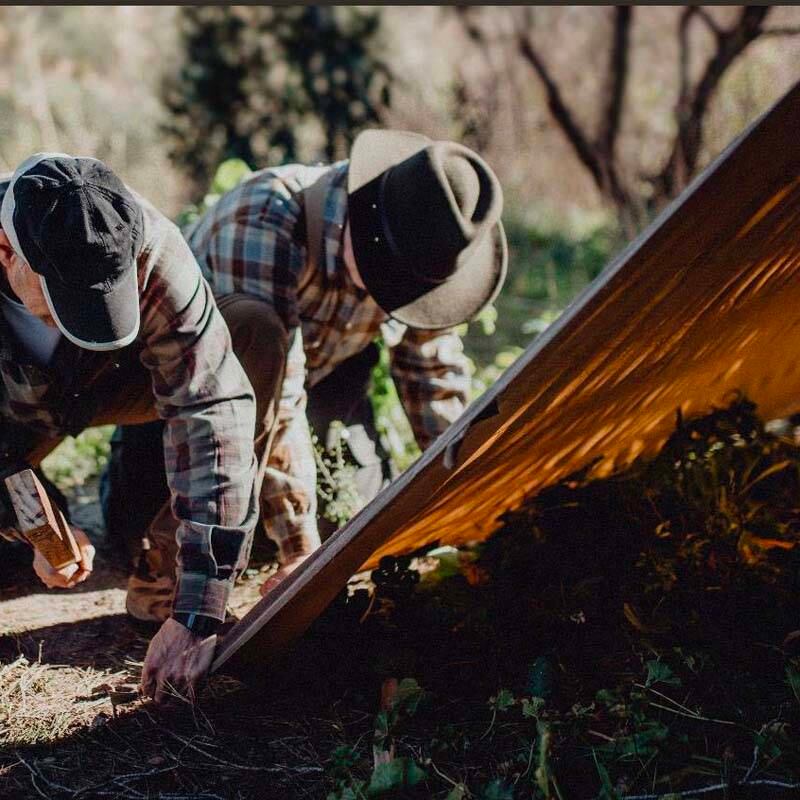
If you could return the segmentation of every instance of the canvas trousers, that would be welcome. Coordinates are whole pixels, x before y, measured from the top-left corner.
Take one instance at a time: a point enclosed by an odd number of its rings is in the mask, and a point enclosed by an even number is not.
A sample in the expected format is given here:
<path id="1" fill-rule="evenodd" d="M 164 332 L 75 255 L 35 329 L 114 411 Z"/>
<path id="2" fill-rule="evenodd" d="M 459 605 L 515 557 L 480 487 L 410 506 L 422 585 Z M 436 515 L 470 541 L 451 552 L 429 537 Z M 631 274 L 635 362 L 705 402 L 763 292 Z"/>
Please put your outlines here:
<path id="1" fill-rule="evenodd" d="M 130 615 L 145 621 L 161 621 L 170 615 L 174 587 L 177 549 L 176 534 L 177 522 L 172 512 L 164 465 L 162 439 L 164 423 L 152 416 L 138 421 L 151 423 L 145 426 L 125 419 L 112 448 L 112 457 L 101 488 L 101 497 L 108 534 L 122 541 L 136 569 L 129 579 L 126 603 Z M 234 352 L 253 387 L 256 399 L 256 425 L 254 435 L 254 451 L 257 463 L 255 492 L 260 493 L 271 444 L 277 425 L 279 399 L 289 344 L 288 334 L 281 320 L 269 304 L 245 294 L 231 294 L 217 300 L 217 306 L 229 329 Z"/>

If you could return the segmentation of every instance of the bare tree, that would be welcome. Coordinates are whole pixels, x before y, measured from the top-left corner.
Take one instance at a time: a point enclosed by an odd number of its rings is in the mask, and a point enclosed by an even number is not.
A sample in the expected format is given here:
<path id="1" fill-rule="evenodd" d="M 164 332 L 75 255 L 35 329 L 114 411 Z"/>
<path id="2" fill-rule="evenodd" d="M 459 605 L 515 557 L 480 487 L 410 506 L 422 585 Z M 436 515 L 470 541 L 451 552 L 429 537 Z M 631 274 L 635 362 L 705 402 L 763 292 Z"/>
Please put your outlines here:
<path id="1" fill-rule="evenodd" d="M 622 228 L 630 235 L 642 227 L 650 217 L 683 190 L 698 170 L 703 149 L 703 126 L 711 101 L 725 74 L 751 43 L 761 37 L 796 35 L 800 30 L 788 27 L 768 29 L 763 26 L 771 10 L 768 6 L 743 6 L 730 27 L 722 27 L 703 6 L 687 6 L 680 15 L 676 32 L 678 47 L 678 97 L 672 112 L 676 132 L 663 166 L 653 174 L 642 174 L 640 169 L 621 164 L 617 146 L 621 124 L 626 107 L 626 90 L 630 74 L 631 31 L 635 10 L 630 6 L 616 6 L 608 10 L 611 20 L 611 30 L 601 91 L 599 121 L 594 131 L 577 117 L 563 87 L 556 79 L 535 39 L 536 10 L 531 8 L 513 9 L 513 24 L 502 45 L 514 49 L 520 58 L 534 73 L 544 89 L 550 114 L 572 148 L 578 160 L 588 171 L 601 195 L 617 208 Z M 703 67 L 699 80 L 691 82 L 689 66 L 693 56 L 690 28 L 694 23 L 706 26 L 714 36 L 714 50 Z M 484 50 L 498 43 L 488 39 L 474 7 L 458 7 L 456 11 L 470 40 Z"/>

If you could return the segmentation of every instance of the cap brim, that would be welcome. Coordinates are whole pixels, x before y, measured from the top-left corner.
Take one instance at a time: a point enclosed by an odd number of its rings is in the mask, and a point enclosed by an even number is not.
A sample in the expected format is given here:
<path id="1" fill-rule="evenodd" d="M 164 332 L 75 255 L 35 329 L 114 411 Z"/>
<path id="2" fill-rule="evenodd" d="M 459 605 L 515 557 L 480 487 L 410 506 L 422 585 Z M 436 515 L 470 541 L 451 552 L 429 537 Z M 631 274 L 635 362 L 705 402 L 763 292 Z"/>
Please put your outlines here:
<path id="1" fill-rule="evenodd" d="M 91 289 L 76 290 L 54 281 L 47 282 L 41 275 L 40 280 L 47 303 L 56 325 L 68 340 L 82 348 L 98 351 L 108 351 L 122 348 L 132 343 L 138 335 L 140 320 L 137 271 L 135 265 L 128 269 L 113 288 L 105 292 Z"/>

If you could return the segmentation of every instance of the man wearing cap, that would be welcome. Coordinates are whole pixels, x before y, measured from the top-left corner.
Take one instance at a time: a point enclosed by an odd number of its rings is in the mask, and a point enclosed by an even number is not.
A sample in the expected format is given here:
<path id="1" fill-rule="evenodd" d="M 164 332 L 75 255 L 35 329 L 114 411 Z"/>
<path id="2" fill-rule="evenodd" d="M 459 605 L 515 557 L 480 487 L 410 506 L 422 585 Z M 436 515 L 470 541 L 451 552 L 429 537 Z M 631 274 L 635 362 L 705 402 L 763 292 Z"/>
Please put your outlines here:
<path id="1" fill-rule="evenodd" d="M 507 249 L 501 221 L 502 193 L 496 177 L 483 159 L 465 147 L 401 131 L 364 131 L 355 141 L 350 160 L 327 167 L 286 166 L 260 171 L 224 196 L 186 232 L 188 242 L 218 298 L 244 293 L 272 311 L 272 352 L 259 368 L 264 396 L 279 395 L 279 408 L 261 492 L 261 512 L 267 535 L 276 543 L 281 569 L 261 590 L 266 592 L 298 565 L 320 544 L 316 507 L 316 469 L 308 422 L 325 443 L 330 422 L 339 419 L 347 426 L 349 450 L 359 466 L 357 482 L 362 501 L 368 501 L 378 492 L 387 476 L 367 394 L 372 369 L 379 356 L 374 340 L 381 332 L 390 352 L 391 372 L 419 445 L 424 449 L 464 410 L 469 384 L 467 365 L 455 327 L 473 317 L 497 295 L 506 273 Z M 129 428 L 126 432 L 136 442 L 136 432 Z"/>
<path id="2" fill-rule="evenodd" d="M 210 664 L 215 638 L 207 636 L 224 616 L 227 597 L 236 574 L 246 562 L 257 511 L 253 449 L 255 410 L 253 389 L 233 351 L 229 331 L 192 254 L 176 227 L 147 202 L 130 190 L 100 161 L 61 154 L 36 154 L 9 176 L 0 179 L 0 467 L 6 474 L 39 462 L 65 435 L 76 434 L 88 425 L 164 420 L 163 455 L 172 504 L 162 514 L 177 518 L 178 563 L 174 591 L 159 599 L 169 617 L 150 644 L 143 673 L 143 688 L 160 701 L 169 683 L 178 692 L 191 692 Z M 82 553 L 82 563 L 55 572 L 37 553 L 33 567 L 48 587 L 70 588 L 91 573 L 93 550 L 84 533 L 74 530 Z M 132 507 L 138 502 L 134 486 L 120 502 Z M 0 523 L 8 535 L 15 522 L 12 511 Z"/>

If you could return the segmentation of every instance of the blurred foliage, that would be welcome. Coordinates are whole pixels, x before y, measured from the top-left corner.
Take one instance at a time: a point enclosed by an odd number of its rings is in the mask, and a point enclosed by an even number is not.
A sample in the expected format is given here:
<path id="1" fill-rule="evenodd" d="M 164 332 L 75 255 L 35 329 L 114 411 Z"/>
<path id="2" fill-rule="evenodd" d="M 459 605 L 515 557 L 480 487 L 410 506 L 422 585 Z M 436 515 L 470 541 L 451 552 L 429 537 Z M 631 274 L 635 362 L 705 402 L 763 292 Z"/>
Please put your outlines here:
<path id="1" fill-rule="evenodd" d="M 13 170 L 24 158 L 37 151 L 60 151 L 96 157 L 107 162 L 114 170 L 161 209 L 172 210 L 183 187 L 168 161 L 159 127 L 163 112 L 156 87 L 168 62 L 165 57 L 172 49 L 175 9 L 167 7 L 106 6 L 99 10 L 90 6 L 0 6 L 0 173 Z"/>
<path id="2" fill-rule="evenodd" d="M 354 137 L 363 127 L 380 121 L 382 109 L 390 103 L 391 72 L 381 56 L 380 13 L 355 7 L 273 6 L 183 7 L 179 15 L 180 35 L 186 61 L 176 75 L 166 76 L 162 94 L 171 117 L 164 128 L 170 137 L 171 155 L 199 185 L 205 183 L 220 160 L 236 157 L 254 168 L 324 156 L 329 162 L 345 156 Z"/>
<path id="3" fill-rule="evenodd" d="M 220 164 L 213 176 L 209 190 L 198 203 L 189 204 L 182 209 L 177 216 L 176 221 L 181 228 L 196 221 L 219 200 L 221 196 L 232 189 L 245 180 L 253 173 L 243 160 L 235 158 L 226 160 Z"/>
<path id="4" fill-rule="evenodd" d="M 87 429 L 76 437 L 68 436 L 42 462 L 41 467 L 48 478 L 62 491 L 73 489 L 83 485 L 100 474 L 106 465 L 110 451 L 110 439 L 114 429 L 113 424 Z"/>
<path id="5" fill-rule="evenodd" d="M 412 429 L 401 403 L 391 373 L 388 347 L 380 340 L 380 358 L 373 370 L 371 378 L 370 398 L 375 418 L 375 423 L 383 444 L 396 470 L 400 473 L 413 463 L 421 453 L 414 437 Z"/>

